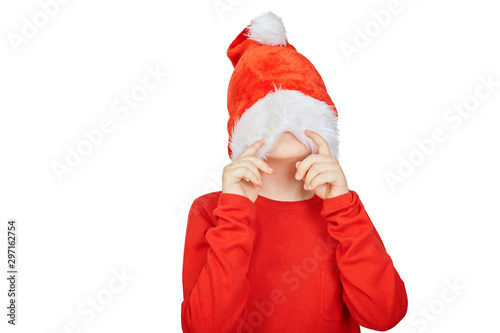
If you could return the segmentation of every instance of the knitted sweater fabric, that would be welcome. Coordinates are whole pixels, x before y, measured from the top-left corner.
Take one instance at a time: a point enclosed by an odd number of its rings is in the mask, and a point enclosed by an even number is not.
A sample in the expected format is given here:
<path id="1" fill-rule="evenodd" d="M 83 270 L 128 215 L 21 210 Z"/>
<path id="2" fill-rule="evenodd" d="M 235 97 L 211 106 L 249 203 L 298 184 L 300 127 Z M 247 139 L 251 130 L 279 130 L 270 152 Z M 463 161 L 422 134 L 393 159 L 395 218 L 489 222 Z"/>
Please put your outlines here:
<path id="1" fill-rule="evenodd" d="M 351 333 L 360 332 L 360 325 L 373 330 L 386 331 L 393 327 L 405 316 L 407 309 L 407 297 L 404 284 L 384 246 L 357 193 L 350 189 L 346 194 L 331 198 L 322 199 L 316 195 L 303 201 L 280 201 L 258 195 L 255 202 L 244 196 L 220 191 L 208 193 L 195 199 L 189 211 L 186 232 L 182 278 L 184 299 L 181 306 L 182 331 L 188 333 L 232 332 L 243 333 L 278 332 Z"/>

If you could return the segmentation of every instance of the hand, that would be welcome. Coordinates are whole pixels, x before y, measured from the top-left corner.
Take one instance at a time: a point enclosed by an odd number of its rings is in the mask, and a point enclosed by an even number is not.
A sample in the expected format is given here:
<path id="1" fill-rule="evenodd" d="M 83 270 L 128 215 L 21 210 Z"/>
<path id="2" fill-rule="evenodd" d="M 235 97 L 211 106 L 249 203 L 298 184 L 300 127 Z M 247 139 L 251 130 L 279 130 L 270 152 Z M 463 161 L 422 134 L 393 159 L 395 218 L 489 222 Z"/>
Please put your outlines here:
<path id="1" fill-rule="evenodd" d="M 320 135 L 313 131 L 305 130 L 305 134 L 313 140 L 317 144 L 318 150 L 318 154 L 311 154 L 303 160 L 296 163 L 297 172 L 296 177 L 297 180 L 304 179 L 304 190 L 313 190 L 316 195 L 324 199 L 335 197 L 349 192 L 346 179 L 337 159 L 332 156 L 326 140 Z"/>
<path id="2" fill-rule="evenodd" d="M 263 171 L 270 175 L 272 170 L 265 161 L 253 155 L 264 145 L 264 137 L 243 151 L 239 157 L 224 167 L 222 177 L 222 193 L 231 193 L 246 196 L 254 203 L 262 186 L 262 179 Z"/>

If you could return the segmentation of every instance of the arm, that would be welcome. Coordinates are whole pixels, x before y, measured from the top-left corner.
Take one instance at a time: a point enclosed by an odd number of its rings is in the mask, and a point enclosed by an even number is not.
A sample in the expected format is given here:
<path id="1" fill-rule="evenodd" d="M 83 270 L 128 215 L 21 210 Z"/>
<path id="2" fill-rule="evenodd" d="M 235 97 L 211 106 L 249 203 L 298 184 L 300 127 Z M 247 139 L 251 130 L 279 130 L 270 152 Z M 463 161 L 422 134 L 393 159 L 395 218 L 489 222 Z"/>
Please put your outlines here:
<path id="1" fill-rule="evenodd" d="M 407 309 L 407 297 L 404 284 L 396 270 L 381 240 L 356 192 L 351 192 L 335 197 L 324 199 L 321 215 L 328 221 L 328 231 L 331 237 L 339 242 L 336 257 L 342 283 L 342 296 L 353 318 L 361 325 L 367 328 L 382 331 L 392 328 L 405 316 Z"/>
<path id="2" fill-rule="evenodd" d="M 241 319 L 246 317 L 246 305 L 249 289 L 248 282 L 246 277 L 253 247 L 254 231 L 247 225 L 255 219 L 255 210 L 253 202 L 245 196 L 221 192 L 217 208 L 211 212 L 207 205 L 198 199 L 194 201 L 189 212 L 186 233 L 183 267 L 183 288 L 184 300 L 181 307 L 182 327 L 184 332 L 195 333 L 228 332 L 235 330 Z"/>

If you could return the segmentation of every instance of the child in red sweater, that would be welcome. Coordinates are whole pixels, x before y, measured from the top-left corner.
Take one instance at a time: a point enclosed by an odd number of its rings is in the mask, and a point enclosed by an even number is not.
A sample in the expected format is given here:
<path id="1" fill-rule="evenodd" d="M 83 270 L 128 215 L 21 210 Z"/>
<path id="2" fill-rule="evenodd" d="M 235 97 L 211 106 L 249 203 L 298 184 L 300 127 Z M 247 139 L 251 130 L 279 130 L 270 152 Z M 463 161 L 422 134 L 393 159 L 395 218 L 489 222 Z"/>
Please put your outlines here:
<path id="1" fill-rule="evenodd" d="M 393 328 L 407 312 L 407 297 L 404 285 L 356 192 L 349 189 L 338 160 L 337 111 L 327 93 L 323 82 L 311 63 L 287 42 L 281 19 L 270 12 L 256 18 L 235 39 L 228 50 L 228 55 L 235 67 L 229 86 L 228 97 L 230 143 L 227 150 L 233 161 L 224 167 L 222 178 L 222 191 L 208 193 L 195 199 L 189 211 L 184 254 L 183 275 L 182 327 L 184 332 L 199 333 L 222 332 L 328 332 L 332 333 L 360 332 L 360 326 L 382 331 Z"/>

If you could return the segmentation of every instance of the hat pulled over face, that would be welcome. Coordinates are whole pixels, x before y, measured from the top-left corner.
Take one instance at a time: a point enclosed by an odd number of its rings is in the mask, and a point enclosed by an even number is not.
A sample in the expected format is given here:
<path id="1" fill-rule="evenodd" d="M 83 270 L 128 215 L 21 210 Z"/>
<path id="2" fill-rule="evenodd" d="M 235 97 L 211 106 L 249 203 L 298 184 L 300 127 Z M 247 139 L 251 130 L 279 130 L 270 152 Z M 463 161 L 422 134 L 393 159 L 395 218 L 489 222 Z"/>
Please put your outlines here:
<path id="1" fill-rule="evenodd" d="M 229 115 L 227 127 L 229 136 L 228 151 L 230 159 L 235 160 L 246 149 L 261 138 L 265 138 L 265 143 L 254 156 L 265 160 L 283 133 L 289 131 L 313 153 L 317 153 L 317 147 L 314 141 L 305 135 L 304 130 L 308 129 L 319 133 L 328 143 L 332 156 L 338 158 L 338 144 L 337 111 L 327 91 L 322 78 L 310 61 L 301 54 L 287 41 L 285 28 L 280 18 L 270 11 L 257 17 L 236 37 L 227 50 L 227 55 L 235 67 L 229 83 L 227 104 Z"/>

